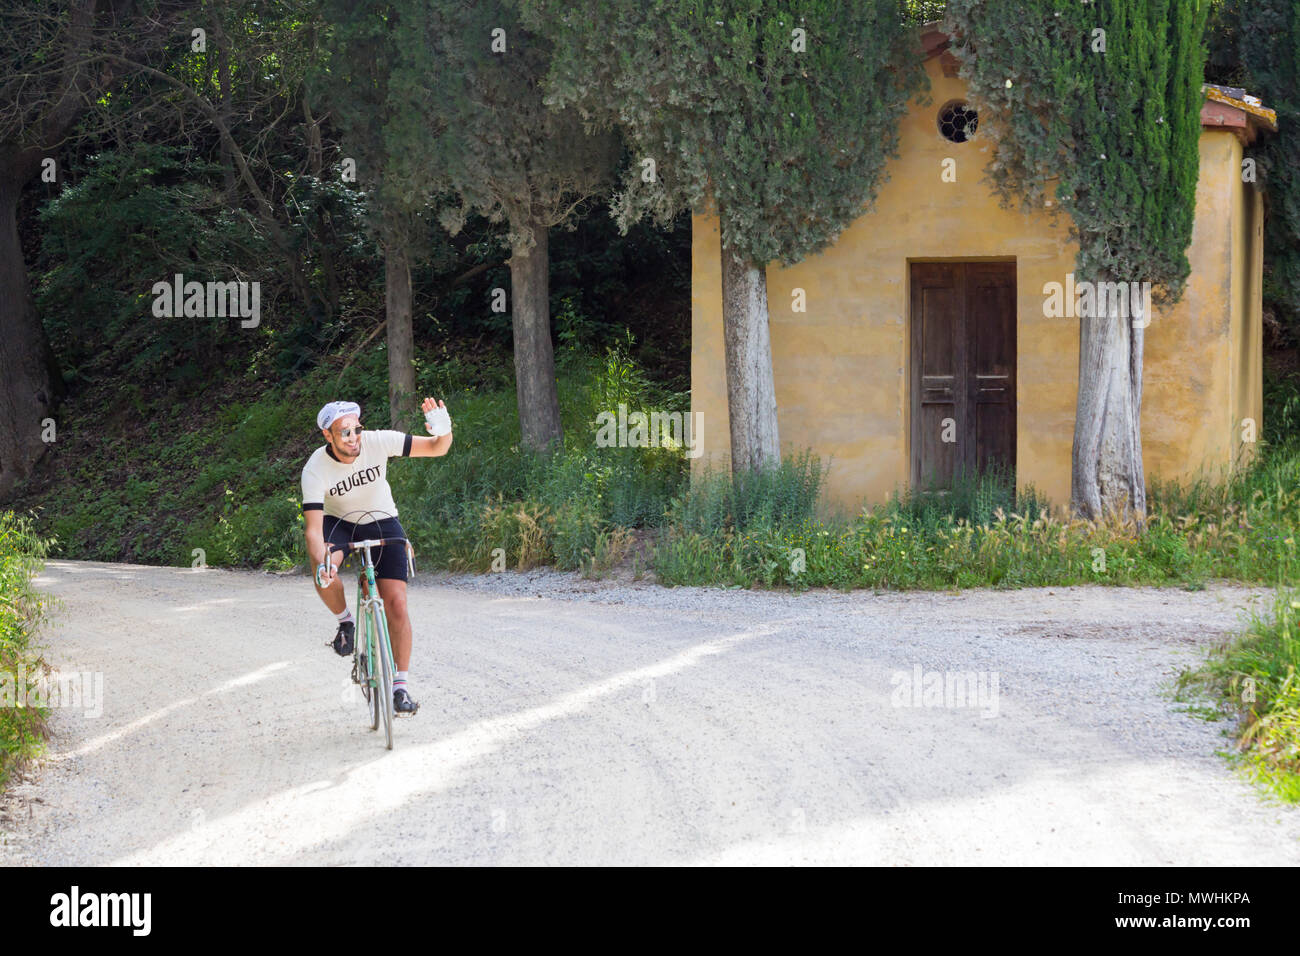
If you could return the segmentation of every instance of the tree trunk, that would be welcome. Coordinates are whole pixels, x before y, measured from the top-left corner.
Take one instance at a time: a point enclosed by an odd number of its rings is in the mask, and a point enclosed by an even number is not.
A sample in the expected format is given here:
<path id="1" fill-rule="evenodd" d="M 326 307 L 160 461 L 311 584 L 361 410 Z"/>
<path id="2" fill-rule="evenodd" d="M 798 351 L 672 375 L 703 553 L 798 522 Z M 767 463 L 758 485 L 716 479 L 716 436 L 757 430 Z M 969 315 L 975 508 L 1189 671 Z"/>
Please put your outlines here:
<path id="1" fill-rule="evenodd" d="M 547 228 L 533 224 L 534 244 L 530 249 L 518 244 L 512 247 L 511 269 L 511 304 L 518 410 L 523 445 L 538 452 L 560 446 L 563 437 L 556 381 L 549 309 L 549 261 Z"/>
<path id="2" fill-rule="evenodd" d="M 1116 518 L 1123 521 L 1134 520 L 1139 531 L 1144 525 L 1146 506 L 1140 427 L 1144 330 L 1119 314 L 1118 303 L 1112 297 L 1106 315 L 1080 316 L 1079 384 L 1072 461 L 1072 509 L 1076 515 L 1093 520 Z"/>
<path id="3" fill-rule="evenodd" d="M 322 301 L 325 323 L 330 323 L 337 313 L 340 296 L 337 271 L 333 259 L 334 242 L 328 236 L 318 245 L 320 260 L 320 270 L 325 278 L 326 289 Z M 311 109 L 308 97 L 304 93 L 302 101 L 306 133 L 306 144 L 311 175 L 318 181 L 321 177 L 323 162 L 323 149 L 320 127 L 321 121 L 315 118 Z"/>
<path id="4" fill-rule="evenodd" d="M 62 382 L 56 379 L 58 369 L 32 297 L 17 227 L 17 207 L 23 184 L 8 175 L 0 180 L 0 369 L 4 370 L 0 382 L 0 499 L 8 496 L 48 448 L 42 438 L 42 420 L 52 416 L 54 401 Z"/>
<path id="5" fill-rule="evenodd" d="M 765 269 L 740 260 L 724 242 L 721 269 L 725 357 L 733 477 L 740 479 L 746 472 L 780 463 L 780 453 L 770 338 Z"/>
<path id="6" fill-rule="evenodd" d="M 231 78 L 229 64 L 229 48 L 223 43 L 218 51 L 219 111 L 224 125 L 229 126 L 231 115 Z M 231 150 L 224 138 L 221 142 L 221 151 L 225 194 L 232 202 L 235 194 L 236 182 L 235 164 Z"/>
<path id="7" fill-rule="evenodd" d="M 390 427 L 397 429 L 404 415 L 414 404 L 415 390 L 411 279 L 407 247 L 404 237 L 394 236 L 387 241 L 385 251 L 387 338 L 390 414 Z"/>

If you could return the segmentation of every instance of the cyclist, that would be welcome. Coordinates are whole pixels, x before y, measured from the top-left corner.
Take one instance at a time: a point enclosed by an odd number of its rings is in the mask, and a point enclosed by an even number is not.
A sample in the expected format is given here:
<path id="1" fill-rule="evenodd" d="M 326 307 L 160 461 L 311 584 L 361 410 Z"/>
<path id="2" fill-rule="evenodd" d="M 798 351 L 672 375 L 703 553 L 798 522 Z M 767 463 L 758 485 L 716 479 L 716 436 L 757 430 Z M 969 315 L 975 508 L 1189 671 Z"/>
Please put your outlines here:
<path id="1" fill-rule="evenodd" d="M 346 554 L 335 550 L 326 563 L 326 539 L 336 544 L 371 538 L 405 537 L 386 476 L 388 457 L 435 457 L 447 454 L 453 439 L 444 402 L 426 397 L 422 404 L 428 430 L 437 437 L 421 437 L 394 430 L 367 430 L 363 438 L 359 404 L 352 402 L 329 402 L 318 412 L 317 422 L 327 443 L 311 455 L 301 473 L 306 546 L 312 564 L 321 568 L 325 586 L 315 585 L 322 600 L 340 622 L 331 646 L 341 657 L 353 654 L 355 626 L 337 570 Z M 384 605 L 395 661 L 394 712 L 412 716 L 419 707 L 408 691 L 407 674 L 412 646 L 412 629 L 407 608 L 407 553 L 400 542 L 373 550 L 377 586 Z"/>

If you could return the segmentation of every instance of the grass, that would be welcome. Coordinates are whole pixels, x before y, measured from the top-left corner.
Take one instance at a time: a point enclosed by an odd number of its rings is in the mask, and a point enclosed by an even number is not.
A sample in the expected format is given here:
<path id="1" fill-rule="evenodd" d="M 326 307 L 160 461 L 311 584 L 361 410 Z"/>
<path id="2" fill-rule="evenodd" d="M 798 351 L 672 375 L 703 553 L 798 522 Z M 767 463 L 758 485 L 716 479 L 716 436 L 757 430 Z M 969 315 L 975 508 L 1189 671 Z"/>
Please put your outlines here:
<path id="1" fill-rule="evenodd" d="M 1150 498 L 1146 531 L 1139 535 L 1130 527 L 1065 518 L 1031 487 L 1016 491 L 1006 476 L 993 472 L 957 481 L 949 493 L 908 492 L 849 518 L 817 519 L 815 505 L 821 467 L 806 453 L 758 476 L 756 495 L 738 499 L 728 476 L 709 476 L 676 501 L 667 533 L 656 554 L 655 569 L 661 581 L 672 584 L 903 589 L 1051 586 L 1094 583 L 1118 585 L 1175 585 L 1197 590 L 1213 578 L 1270 584 L 1296 582 L 1300 563 L 1295 532 L 1300 526 L 1300 449 L 1285 446 L 1267 449 L 1258 461 L 1223 484 L 1157 485 Z"/>
<path id="2" fill-rule="evenodd" d="M 1206 716 L 1233 718 L 1237 746 L 1233 757 L 1245 772 L 1286 802 L 1300 802 L 1300 590 L 1284 588 L 1278 591 L 1270 614 L 1253 615 L 1246 631 L 1215 649 L 1201 668 L 1185 670 L 1179 677 L 1175 696 Z"/>
<path id="3" fill-rule="evenodd" d="M 44 616 L 49 601 L 31 588 L 31 577 L 41 566 L 50 543 L 33 534 L 30 518 L 0 511 L 0 786 L 28 760 L 40 755 L 43 751 L 49 712 L 46 706 L 26 706 L 26 685 L 30 677 L 44 666 L 31 647 L 32 635 Z"/>
<path id="4" fill-rule="evenodd" d="M 906 491 L 881 504 L 862 508 L 855 517 L 816 518 L 823 466 L 807 452 L 758 474 L 745 492 L 737 491 L 729 475 L 706 474 L 674 501 L 666 532 L 658 544 L 653 567 L 663 584 L 699 585 L 922 589 L 1047 586 L 1099 583 L 1115 585 L 1165 585 L 1197 590 L 1216 579 L 1273 585 L 1295 584 L 1300 566 L 1296 545 L 1300 523 L 1300 437 L 1285 428 L 1300 411 L 1300 381 L 1269 380 L 1270 411 L 1259 456 L 1223 481 L 1151 482 L 1145 530 L 1067 518 L 1031 486 L 1017 490 L 1010 476 L 993 470 L 977 476 L 959 477 L 946 492 Z"/>

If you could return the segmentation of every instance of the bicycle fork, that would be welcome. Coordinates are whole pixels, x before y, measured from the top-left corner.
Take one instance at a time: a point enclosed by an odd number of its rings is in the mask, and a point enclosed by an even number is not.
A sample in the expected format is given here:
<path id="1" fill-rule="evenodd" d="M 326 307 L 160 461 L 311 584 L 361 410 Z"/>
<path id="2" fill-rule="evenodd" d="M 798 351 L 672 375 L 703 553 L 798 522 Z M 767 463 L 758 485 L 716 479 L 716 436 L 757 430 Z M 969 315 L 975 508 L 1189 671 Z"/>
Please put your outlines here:
<path id="1" fill-rule="evenodd" d="M 358 648 L 364 648 L 368 657 L 366 669 L 369 678 L 368 682 L 372 688 L 378 686 L 378 677 L 376 670 L 378 659 L 378 642 L 381 638 L 379 616 L 386 614 L 382 600 L 377 593 L 377 587 L 368 588 L 364 571 L 358 582 L 357 597 L 357 615 L 364 630 L 363 640 L 357 643 Z"/>

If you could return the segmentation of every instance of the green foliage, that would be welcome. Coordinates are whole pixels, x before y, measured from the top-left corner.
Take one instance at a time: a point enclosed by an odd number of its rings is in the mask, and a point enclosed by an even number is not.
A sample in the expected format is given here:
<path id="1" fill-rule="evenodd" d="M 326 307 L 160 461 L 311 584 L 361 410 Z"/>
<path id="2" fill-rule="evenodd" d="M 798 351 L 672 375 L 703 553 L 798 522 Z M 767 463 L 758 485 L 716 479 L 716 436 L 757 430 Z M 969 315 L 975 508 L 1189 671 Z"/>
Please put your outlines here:
<path id="1" fill-rule="evenodd" d="M 897 514 L 911 526 L 932 530 L 950 519 L 963 520 L 975 526 L 989 525 L 993 522 L 998 511 L 1023 513 L 1031 522 L 1050 513 L 1050 505 L 1030 487 L 1017 493 L 1012 475 L 1002 467 L 995 467 L 975 476 L 957 475 L 949 487 L 941 491 L 915 491 L 910 489 L 895 497 L 893 508 Z"/>
<path id="2" fill-rule="evenodd" d="M 1272 446 L 1300 442 L 1300 375 L 1274 375 L 1266 373 L 1263 382 L 1263 398 L 1265 411 L 1261 439 Z"/>
<path id="3" fill-rule="evenodd" d="M 277 269 L 266 267 L 276 256 L 259 221 L 222 197 L 220 166 L 175 148 L 140 143 L 124 151 L 110 151 L 90 157 L 85 172 L 41 208 L 42 245 L 35 299 L 70 384 L 105 372 L 142 381 L 159 380 L 190 391 L 218 371 L 243 363 L 257 371 L 285 376 L 307 363 L 349 327 L 348 319 L 275 308 L 292 290 Z M 300 257 L 312 283 L 341 286 L 340 305 L 346 310 L 365 302 L 367 262 L 375 253 L 361 231 L 362 201 L 340 184 L 303 176 L 295 180 L 288 232 L 289 252 Z M 154 283 L 171 281 L 178 272 L 188 281 L 258 281 L 263 322 L 248 330 L 235 318 L 154 317 Z"/>
<path id="4" fill-rule="evenodd" d="M 1061 4 L 1055 0 L 949 0 L 945 17 L 972 99 L 981 111 L 981 134 L 988 131 L 994 144 L 987 175 L 1007 206 L 1017 196 L 1028 208 L 1041 209 L 1050 197 L 1070 216 L 1071 235 L 1079 244 L 1076 272 L 1081 278 L 1152 282 L 1154 300 L 1164 304 L 1179 299 L 1190 270 L 1186 254 L 1191 238 L 1199 160 L 1201 89 L 1206 52 L 1203 40 L 1209 4 L 1204 0 L 1100 0 L 1091 4 Z"/>
<path id="5" fill-rule="evenodd" d="M 807 449 L 797 457 L 783 459 L 778 466 L 755 470 L 739 481 L 728 472 L 705 471 L 692 482 L 689 491 L 673 501 L 670 516 L 672 526 L 685 532 L 708 536 L 804 521 L 812 517 L 823 480 L 821 460 Z"/>
<path id="6" fill-rule="evenodd" d="M 509 568 L 545 562 L 567 569 L 611 562 L 626 542 L 619 529 L 661 525 L 670 502 L 684 484 L 687 464 L 683 449 L 597 447 L 595 416 L 613 399 L 621 399 L 634 409 L 677 410 L 686 396 L 666 394 L 652 385 L 620 344 L 598 358 L 587 352 L 560 352 L 557 361 L 566 446 L 552 456 L 537 455 L 520 446 L 515 390 L 467 391 L 447 397 L 457 435 L 450 453 L 435 462 L 392 460 L 388 474 L 404 524 L 420 552 L 423 565 L 489 571 L 495 548 L 502 548 Z"/>
<path id="7" fill-rule="evenodd" d="M 717 200 L 723 244 L 760 265 L 777 259 L 788 266 L 829 245 L 875 196 L 887 158 L 897 154 L 898 122 L 908 101 L 924 84 L 913 31 L 904 25 L 897 0 L 819 0 L 792 8 L 763 0 L 734 0 L 703 5 L 690 0 L 588 0 L 517 0 L 525 25 L 551 39 L 555 45 L 545 101 L 556 107 L 573 107 L 596 125 L 617 125 L 629 141 L 632 156 L 612 208 L 622 229 L 645 216 L 666 224 L 684 208 L 702 211 L 709 192 Z M 806 30 L 806 49 L 796 50 L 795 29 Z M 647 159 L 655 162 L 653 181 L 648 181 Z"/>
<path id="8" fill-rule="evenodd" d="M 426 141 L 445 130 L 444 118 L 435 112 L 416 114 L 414 105 L 405 98 L 404 82 L 394 75 L 402 38 L 411 31 L 407 19 L 417 13 L 383 0 L 323 0 L 322 8 L 327 25 L 322 32 L 322 56 L 308 75 L 308 88 L 328 107 L 344 141 L 339 157 L 355 162 L 356 185 L 349 188 L 359 200 L 364 199 L 369 234 L 385 244 L 402 245 L 414 261 L 443 250 L 431 250 L 428 214 L 421 196 L 431 197 L 447 188 L 448 182 L 441 170 L 427 168 L 419 192 L 402 178 L 408 163 L 426 147 Z"/>
<path id="9" fill-rule="evenodd" d="M 918 25 L 940 20 L 943 16 L 946 5 L 946 0 L 904 0 L 901 4 L 901 15 L 904 22 L 914 25 Z"/>
<path id="10" fill-rule="evenodd" d="M 1219 20 L 1224 37 L 1219 47 L 1227 47 L 1226 60 L 1237 60 L 1240 80 L 1265 106 L 1277 110 L 1278 133 L 1264 135 L 1248 152 L 1258 163 L 1258 174 L 1267 197 L 1268 211 L 1265 222 L 1265 256 L 1268 272 L 1265 294 L 1295 338 L 1300 338 L 1300 5 L 1293 0 L 1226 0 Z"/>
<path id="11" fill-rule="evenodd" d="M 187 281 L 253 279 L 267 249 L 255 225 L 241 211 L 225 209 L 209 181 L 219 173 L 216 165 L 188 158 L 177 148 L 138 144 L 128 151 L 92 156 L 86 174 L 46 204 L 41 212 L 42 260 L 50 264 L 36 290 L 37 304 L 55 346 L 67 366 L 75 369 L 99 359 L 110 345 L 125 361 L 116 371 L 144 375 L 152 373 L 198 381 L 198 371 L 212 366 L 208 357 L 247 334 L 235 320 L 153 317 L 154 283 L 172 281 L 175 273 L 182 273 Z"/>
<path id="12" fill-rule="evenodd" d="M 534 229 L 570 225 L 578 203 L 606 191 L 619 148 L 617 136 L 587 132 L 576 113 L 547 110 L 538 86 L 550 63 L 550 43 L 520 26 L 511 10 L 501 2 L 429 4 L 423 0 L 394 0 L 389 28 L 393 54 L 389 89 L 392 114 L 385 131 L 386 170 L 395 191 L 429 201 L 447 200 L 438 213 L 441 222 L 454 235 L 460 232 L 472 211 L 505 225 L 505 243 L 511 249 L 527 249 L 534 241 Z"/>
<path id="13" fill-rule="evenodd" d="M 205 551 L 207 563 L 216 566 L 252 566 L 274 571 L 286 571 L 305 566 L 307 561 L 300 496 L 291 494 L 234 505 L 235 493 L 228 488 L 225 493 L 227 502 L 208 534 L 200 536 L 210 547 Z"/>
<path id="14" fill-rule="evenodd" d="M 1216 649 L 1201 667 L 1181 673 L 1177 686 L 1179 700 L 1192 701 L 1207 698 L 1218 713 L 1235 719 L 1238 744 L 1247 769 L 1286 801 L 1300 802 L 1300 590 L 1279 589 L 1270 616 L 1253 615 L 1247 631 Z"/>
<path id="15" fill-rule="evenodd" d="M 38 655 L 30 648 L 31 638 L 44 617 L 50 601 L 32 589 L 31 578 L 39 570 L 52 542 L 35 535 L 31 518 L 6 511 L 0 513 L 0 676 L 12 693 L 31 675 L 43 666 Z M 25 761 L 41 753 L 49 714 L 47 706 L 0 706 L 0 786 Z"/>
<path id="16" fill-rule="evenodd" d="M 1271 583 L 1296 583 L 1300 578 L 1296 528 L 1300 528 L 1300 451 L 1293 446 L 1267 449 L 1258 460 L 1225 482 L 1199 481 L 1186 488 L 1173 483 L 1152 485 L 1146 530 L 1139 536 L 1127 525 L 1054 518 L 1050 503 L 1031 487 L 1016 489 L 996 471 L 956 485 L 947 496 L 936 493 L 905 494 L 861 511 L 854 519 L 814 519 L 811 473 L 785 461 L 788 477 L 757 496 L 757 506 L 736 507 L 737 493 L 725 475 L 697 485 L 677 502 L 655 552 L 654 569 L 662 583 L 754 586 L 911 588 L 1064 586 L 1074 584 L 1175 584 L 1195 588 L 1214 578 Z"/>
<path id="17" fill-rule="evenodd" d="M 1206 81 L 1228 86 L 1243 86 L 1250 82 L 1242 61 L 1241 38 L 1241 7 L 1243 0 L 1212 0 L 1206 31 L 1207 48 Z M 1271 100 L 1264 105 L 1272 106 Z"/>
<path id="18" fill-rule="evenodd" d="M 580 307 L 581 292 L 564 297 L 559 310 L 554 313 L 553 318 L 557 341 L 560 345 L 570 350 L 588 345 L 595 336 L 595 323 Z"/>
<path id="19" fill-rule="evenodd" d="M 616 410 L 621 403 L 627 405 L 634 410 L 637 398 L 649 390 L 649 383 L 646 377 L 631 359 L 632 340 L 629 333 L 624 340 L 607 347 L 602 365 L 598 369 L 588 393 L 588 405 L 591 410 Z"/>

